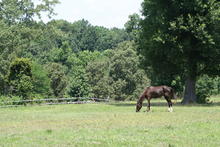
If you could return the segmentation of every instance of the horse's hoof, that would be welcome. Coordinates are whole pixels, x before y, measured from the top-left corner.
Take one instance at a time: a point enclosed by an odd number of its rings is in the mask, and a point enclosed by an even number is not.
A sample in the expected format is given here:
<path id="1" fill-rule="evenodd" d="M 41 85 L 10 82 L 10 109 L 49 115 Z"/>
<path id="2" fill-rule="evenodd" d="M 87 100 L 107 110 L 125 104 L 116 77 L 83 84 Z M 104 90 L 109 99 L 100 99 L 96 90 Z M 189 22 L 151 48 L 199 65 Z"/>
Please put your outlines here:
<path id="1" fill-rule="evenodd" d="M 168 108 L 169 113 L 170 112 L 173 112 L 173 108 L 171 107 L 172 108 Z"/>

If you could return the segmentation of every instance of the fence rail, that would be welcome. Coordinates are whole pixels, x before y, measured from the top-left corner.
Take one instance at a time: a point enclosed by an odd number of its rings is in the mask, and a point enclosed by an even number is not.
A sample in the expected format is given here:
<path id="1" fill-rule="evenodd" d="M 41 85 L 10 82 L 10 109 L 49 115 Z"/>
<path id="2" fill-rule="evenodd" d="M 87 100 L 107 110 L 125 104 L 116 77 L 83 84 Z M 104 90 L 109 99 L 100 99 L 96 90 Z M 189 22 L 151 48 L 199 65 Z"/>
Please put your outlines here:
<path id="1" fill-rule="evenodd" d="M 52 98 L 42 99 L 24 100 L 14 101 L 10 101 L 0 102 L 0 108 L 7 107 L 13 107 L 22 106 L 28 104 L 32 104 L 32 105 L 36 104 L 41 105 L 51 105 L 68 104 L 83 104 L 88 103 L 105 102 L 109 102 L 109 98 L 105 99 L 97 98 L 93 98 L 77 97 L 73 97 L 71 98 Z"/>

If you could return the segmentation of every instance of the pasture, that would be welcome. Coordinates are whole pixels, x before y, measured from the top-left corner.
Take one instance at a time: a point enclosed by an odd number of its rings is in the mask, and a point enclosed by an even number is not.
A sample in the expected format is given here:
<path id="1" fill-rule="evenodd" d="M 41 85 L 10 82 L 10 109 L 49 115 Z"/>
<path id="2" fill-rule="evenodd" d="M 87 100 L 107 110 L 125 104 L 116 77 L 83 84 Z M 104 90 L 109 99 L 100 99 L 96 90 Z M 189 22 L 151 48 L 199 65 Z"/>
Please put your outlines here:
<path id="1" fill-rule="evenodd" d="M 161 147 L 176 146 L 201 146 L 208 147 L 220 146 L 220 108 L 219 101 L 209 105 L 194 105 L 188 106 L 174 105 L 174 113 L 167 112 L 167 105 L 165 100 L 152 100 L 152 112 L 142 112 L 147 109 L 145 105 L 138 114 L 135 111 L 135 102 L 112 103 L 84 104 L 62 105 L 40 106 L 31 106 L 12 108 L 0 108 L 0 146 L 20 146 L 24 147 L 35 146 L 100 146 L 107 146 L 127 146 L 136 147 L 145 146 L 157 146 Z M 218 100 L 217 98 L 213 100 Z"/>

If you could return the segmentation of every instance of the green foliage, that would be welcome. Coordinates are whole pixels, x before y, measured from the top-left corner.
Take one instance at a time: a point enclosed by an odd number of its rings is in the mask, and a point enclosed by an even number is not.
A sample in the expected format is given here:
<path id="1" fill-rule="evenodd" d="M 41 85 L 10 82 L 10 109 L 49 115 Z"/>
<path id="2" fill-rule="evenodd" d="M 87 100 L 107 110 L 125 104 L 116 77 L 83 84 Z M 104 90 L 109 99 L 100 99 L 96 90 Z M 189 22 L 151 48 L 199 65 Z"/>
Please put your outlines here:
<path id="1" fill-rule="evenodd" d="M 70 81 L 68 88 L 68 94 L 71 96 L 91 96 L 101 98 L 109 98 L 117 100 L 134 99 L 138 96 L 145 86 L 149 85 L 149 81 L 146 77 L 145 74 L 139 67 L 139 62 L 137 54 L 136 56 L 135 46 L 133 42 L 123 42 L 116 48 L 112 50 L 107 50 L 101 53 L 99 52 L 90 52 L 86 51 L 80 52 L 76 54 L 72 54 L 68 59 L 68 64 L 71 65 L 72 69 L 69 73 Z"/>
<path id="2" fill-rule="evenodd" d="M 43 97 L 51 96 L 62 97 L 67 94 L 71 96 L 92 96 L 91 90 L 86 71 L 88 64 L 92 65 L 93 61 L 102 56 L 100 51 L 102 51 L 116 47 L 118 43 L 129 40 L 129 34 L 123 29 L 116 29 L 118 28 L 108 29 L 103 27 L 93 26 L 87 21 L 85 19 L 72 23 L 62 20 L 55 20 L 45 24 L 42 22 L 35 22 L 36 16 L 40 19 L 42 12 L 46 12 L 49 16 L 49 17 L 53 15 L 53 6 L 59 2 L 56 0 L 43 0 L 39 3 L 36 3 L 31 0 L 2 0 L 0 3 L 0 60 L 0 93 L 6 95 L 10 94 L 22 96 L 26 98 L 35 97 Z M 16 57 L 23 58 L 28 58 L 33 63 L 28 69 L 22 68 L 23 66 L 20 62 L 21 67 L 14 67 L 20 70 L 16 72 L 9 68 Z M 99 86 L 95 89 L 95 85 L 93 90 L 97 92 L 99 87 L 103 87 L 109 83 L 109 77 L 105 77 L 99 82 Z M 98 94 L 100 96 L 106 94 Z M 100 93 L 105 93 L 104 91 Z"/>
<path id="3" fill-rule="evenodd" d="M 118 100 L 132 99 L 136 99 L 145 86 L 149 85 L 149 81 L 142 70 L 140 70 L 138 57 L 135 50 L 136 48 L 133 42 L 124 42 L 120 44 L 112 50 L 107 50 L 98 58 L 92 62 L 89 63 L 86 67 L 86 78 L 90 87 L 92 95 L 96 97 L 107 98 Z"/>
<path id="4" fill-rule="evenodd" d="M 137 95 L 133 93 L 138 89 L 136 88 L 142 88 L 138 90 L 139 92 L 143 90 L 148 84 L 149 86 L 149 81 L 146 77 L 144 73 L 139 67 L 139 58 L 136 53 L 135 48 L 136 50 L 135 44 L 132 42 L 125 42 L 120 44 L 119 43 L 118 47 L 113 50 L 113 55 L 110 59 L 111 64 L 110 71 L 110 77 L 112 78 L 113 82 L 113 86 L 114 90 L 113 94 L 114 99 L 119 100 L 132 99 L 136 99 Z"/>
<path id="5" fill-rule="evenodd" d="M 216 94 L 220 93 L 219 92 L 219 87 L 220 81 L 219 83 L 219 78 L 212 78 L 206 75 L 203 75 L 203 76 L 199 78 L 196 85 L 197 91 L 197 97 L 198 95 L 197 102 L 200 103 L 208 103 L 209 101 L 210 96 Z"/>
<path id="6" fill-rule="evenodd" d="M 0 96 L 0 106 L 9 105 L 19 105 L 22 103 L 18 102 L 24 98 L 17 96 L 16 96 Z"/>
<path id="7" fill-rule="evenodd" d="M 0 2 L 0 27 L 1 25 L 0 38 L 1 42 L 0 45 L 0 49 L 1 57 L 6 60 L 9 60 L 14 58 L 17 56 L 22 57 L 26 57 L 30 58 L 30 55 L 27 55 L 27 50 L 31 50 L 31 54 L 37 53 L 31 49 L 33 44 L 33 40 L 38 40 L 41 33 L 42 32 L 37 24 L 34 20 L 34 16 L 36 19 L 36 16 L 40 17 L 41 16 L 41 12 L 47 13 L 48 11 L 49 16 L 53 15 L 53 10 L 52 6 L 59 2 L 56 0 L 43 0 L 37 5 L 31 0 L 3 0 L 1 1 Z"/>
<path id="8" fill-rule="evenodd" d="M 212 82 L 214 86 L 214 89 L 212 91 L 212 95 L 216 95 L 220 94 L 220 77 L 218 76 L 219 77 L 212 78 Z"/>
<path id="9" fill-rule="evenodd" d="M 188 3 L 184 1 L 169 1 L 165 3 L 161 0 L 156 1 L 146 0 L 143 4 L 143 13 L 146 17 L 142 20 L 138 14 L 129 15 L 129 20 L 125 25 L 125 29 L 114 28 L 110 29 L 103 27 L 91 25 L 88 21 L 83 19 L 72 23 L 64 20 L 54 20 L 47 23 L 39 22 L 35 21 L 36 16 L 41 17 L 42 12 L 46 12 L 49 16 L 53 16 L 53 6 L 59 1 L 55 0 L 43 0 L 39 3 L 36 3 L 31 0 L 2 0 L 0 3 L 0 88 L 0 94 L 18 96 L 24 99 L 31 98 L 39 98 L 51 96 L 59 97 L 70 96 L 83 96 L 105 98 L 109 97 L 116 100 L 134 99 L 142 92 L 143 88 L 149 85 L 149 81 L 144 71 L 140 69 L 140 65 L 144 66 L 148 76 L 151 80 L 151 84 L 156 85 L 164 84 L 173 86 L 178 92 L 182 91 L 184 81 L 190 71 L 195 71 L 198 76 L 205 73 L 208 75 L 219 75 L 219 48 L 220 44 L 219 25 L 219 11 L 218 7 L 220 5 L 213 0 L 208 2 L 202 1 L 191 1 Z M 214 88 L 211 94 L 219 94 L 219 80 L 212 80 Z M 195 60 L 196 70 L 192 70 L 188 63 L 194 63 Z M 141 46 L 138 47 L 135 44 L 139 39 Z M 136 54 L 137 47 L 139 50 L 140 56 Z M 140 64 L 139 57 L 144 61 Z M 194 60 L 189 62 L 188 59 Z"/>
<path id="10" fill-rule="evenodd" d="M 109 69 L 109 60 L 104 55 L 103 59 L 98 59 L 93 62 L 91 62 L 87 65 L 86 70 L 86 76 L 88 80 L 88 82 L 91 88 L 91 92 L 94 97 L 101 98 L 108 98 L 112 92 L 112 88 L 110 84 Z"/>
<path id="11" fill-rule="evenodd" d="M 62 20 L 52 21 L 48 23 L 48 25 L 53 26 L 58 30 L 62 32 L 68 36 L 65 40 L 67 41 L 71 49 L 75 52 L 88 50 L 91 51 L 102 51 L 107 49 L 111 49 L 117 46 L 117 44 L 124 41 L 129 39 L 128 33 L 124 32 L 126 31 L 122 29 L 112 28 L 114 29 L 109 29 L 102 27 L 97 26 L 93 26 L 86 20 L 82 19 L 73 23 L 70 23 L 66 21 Z"/>
<path id="12" fill-rule="evenodd" d="M 31 61 L 29 59 L 25 58 L 18 58 L 16 59 L 11 63 L 10 68 L 9 75 L 8 77 L 9 81 L 18 79 L 19 78 L 23 75 L 25 75 L 31 77 L 32 77 L 31 66 Z"/>
<path id="13" fill-rule="evenodd" d="M 86 74 L 86 68 L 89 63 L 91 63 L 101 55 L 100 52 L 95 51 L 95 52 L 86 51 L 82 51 L 75 54 L 72 54 L 68 59 L 68 63 L 71 67 L 72 70 L 69 72 L 70 82 L 68 88 L 68 94 L 71 96 L 76 96 L 74 97 L 81 96 L 90 96 L 91 94 L 91 90 Z"/>
<path id="14" fill-rule="evenodd" d="M 48 15 L 49 17 L 53 15 L 53 10 L 52 6 L 53 6 L 59 2 L 58 0 L 42 0 L 40 4 L 36 5 L 35 4 L 32 0 L 4 0 L 0 1 L 0 19 L 4 19 L 5 21 L 6 22 L 11 25 L 12 24 L 21 23 L 19 22 L 24 22 L 27 24 L 28 24 L 34 20 L 32 19 L 36 16 L 41 17 L 41 12 L 48 12 Z"/>
<path id="15" fill-rule="evenodd" d="M 125 26 L 126 33 L 127 31 L 130 35 L 132 40 L 133 40 L 137 41 L 139 37 L 141 28 L 140 27 L 140 23 L 141 19 L 139 15 L 135 13 L 131 15 L 129 15 L 129 20 L 125 23 L 124 27 Z"/>
<path id="16" fill-rule="evenodd" d="M 32 73 L 33 83 L 32 81 L 33 85 L 33 93 L 35 94 L 31 96 L 38 95 L 37 97 L 43 97 L 47 96 L 51 94 L 50 79 L 48 76 L 48 72 L 45 70 L 43 66 L 37 63 L 33 62 L 32 67 Z"/>
<path id="17" fill-rule="evenodd" d="M 48 73 L 48 77 L 50 78 L 50 83 L 52 91 L 52 95 L 56 96 L 54 97 L 58 97 L 62 98 L 65 94 L 65 89 L 67 85 L 67 78 L 65 74 L 65 70 L 63 66 L 57 63 L 50 63 L 45 67 Z"/>
<path id="18" fill-rule="evenodd" d="M 33 88 L 32 79 L 32 75 L 31 62 L 29 59 L 23 58 L 17 58 L 11 63 L 8 76 L 8 80 L 10 88 L 10 93 L 14 95 L 17 95 L 23 97 L 23 99 L 27 99 L 30 95 L 32 92 Z"/>
<path id="19" fill-rule="evenodd" d="M 82 76 L 72 77 L 69 83 L 68 90 L 69 91 L 67 91 L 70 96 L 75 97 L 87 97 L 91 96 L 90 93 L 90 86 L 87 82 L 87 81 L 83 75 L 85 75 L 85 74 L 84 72 Z"/>
<path id="20" fill-rule="evenodd" d="M 179 77 L 187 82 L 186 87 L 184 102 L 194 101 L 196 100 L 194 88 L 196 84 L 193 84 L 191 89 L 189 83 L 195 83 L 196 77 L 204 74 L 213 75 L 219 75 L 220 56 L 219 45 L 220 40 L 219 35 L 219 20 L 220 14 L 219 7 L 220 3 L 217 0 L 203 1 L 196 0 L 188 1 L 179 0 L 175 1 L 170 0 L 166 1 L 160 0 L 145 0 L 142 5 L 142 14 L 146 17 L 141 21 L 142 33 L 140 40 L 140 48 L 139 53 L 143 56 L 142 61 L 143 65 L 148 72 L 148 73 L 161 79 L 164 79 L 164 75 L 168 76 L 170 86 L 174 78 Z"/>

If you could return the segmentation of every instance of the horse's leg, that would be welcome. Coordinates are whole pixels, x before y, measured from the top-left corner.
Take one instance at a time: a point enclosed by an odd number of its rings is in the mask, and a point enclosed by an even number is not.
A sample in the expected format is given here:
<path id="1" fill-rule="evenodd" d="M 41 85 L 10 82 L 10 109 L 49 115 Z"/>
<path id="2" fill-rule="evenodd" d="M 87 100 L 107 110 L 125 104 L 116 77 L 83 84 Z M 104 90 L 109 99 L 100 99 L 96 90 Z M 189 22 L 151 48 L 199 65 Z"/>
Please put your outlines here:
<path id="1" fill-rule="evenodd" d="M 171 99 L 169 99 L 169 102 L 170 112 L 173 112 L 172 103 Z"/>
<path id="2" fill-rule="evenodd" d="M 150 110 L 150 98 L 147 98 L 148 104 L 147 108 L 147 112 L 151 111 Z"/>
<path id="3" fill-rule="evenodd" d="M 171 99 L 169 97 L 165 97 L 166 101 L 167 99 L 168 106 L 168 110 L 169 112 L 173 112 L 172 103 Z"/>

